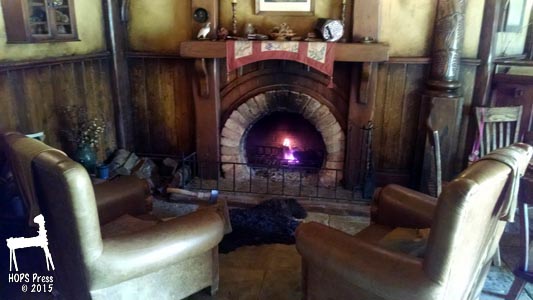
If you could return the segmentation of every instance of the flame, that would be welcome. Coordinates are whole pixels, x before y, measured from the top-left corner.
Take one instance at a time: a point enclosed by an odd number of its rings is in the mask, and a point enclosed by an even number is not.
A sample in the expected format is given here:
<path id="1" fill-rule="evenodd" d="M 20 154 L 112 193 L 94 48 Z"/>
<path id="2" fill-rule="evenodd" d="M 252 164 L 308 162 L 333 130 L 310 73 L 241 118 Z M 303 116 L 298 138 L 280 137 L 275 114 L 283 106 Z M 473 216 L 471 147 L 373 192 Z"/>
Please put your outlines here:
<path id="1" fill-rule="evenodd" d="M 294 157 L 292 148 L 291 147 L 291 142 L 289 138 L 285 138 L 283 142 L 283 146 L 287 148 L 285 149 L 284 150 L 284 159 L 288 160 L 290 164 L 291 163 L 296 163 L 299 161 Z"/>
<path id="2" fill-rule="evenodd" d="M 291 143 L 289 138 L 285 138 L 283 142 L 283 146 L 291 148 Z"/>

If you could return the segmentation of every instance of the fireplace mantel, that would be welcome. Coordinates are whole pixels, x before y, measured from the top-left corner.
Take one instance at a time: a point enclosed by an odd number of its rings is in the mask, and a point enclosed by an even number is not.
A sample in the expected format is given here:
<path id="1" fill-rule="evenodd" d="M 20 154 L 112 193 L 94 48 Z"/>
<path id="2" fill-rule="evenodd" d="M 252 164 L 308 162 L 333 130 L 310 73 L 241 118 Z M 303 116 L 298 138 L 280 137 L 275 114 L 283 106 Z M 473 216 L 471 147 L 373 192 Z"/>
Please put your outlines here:
<path id="1" fill-rule="evenodd" d="M 352 62 L 378 62 L 387 61 L 389 57 L 389 47 L 387 44 L 379 43 L 364 44 L 360 43 L 337 43 L 335 50 L 335 61 Z M 181 43 L 180 48 L 180 54 L 182 57 L 193 58 L 226 58 L 226 43 L 223 41 L 186 41 Z"/>

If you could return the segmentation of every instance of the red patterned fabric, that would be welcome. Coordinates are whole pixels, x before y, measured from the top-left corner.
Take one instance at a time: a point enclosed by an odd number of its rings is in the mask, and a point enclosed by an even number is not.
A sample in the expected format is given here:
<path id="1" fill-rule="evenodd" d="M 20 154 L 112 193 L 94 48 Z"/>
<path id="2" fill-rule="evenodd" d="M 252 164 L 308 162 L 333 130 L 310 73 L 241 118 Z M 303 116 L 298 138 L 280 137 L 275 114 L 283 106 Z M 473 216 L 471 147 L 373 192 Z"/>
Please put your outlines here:
<path id="1" fill-rule="evenodd" d="M 259 61 L 272 59 L 293 60 L 307 65 L 331 77 L 333 76 L 333 65 L 335 57 L 334 49 L 335 43 L 315 42 L 279 41 L 226 41 L 227 71 L 229 72 L 245 65 Z"/>

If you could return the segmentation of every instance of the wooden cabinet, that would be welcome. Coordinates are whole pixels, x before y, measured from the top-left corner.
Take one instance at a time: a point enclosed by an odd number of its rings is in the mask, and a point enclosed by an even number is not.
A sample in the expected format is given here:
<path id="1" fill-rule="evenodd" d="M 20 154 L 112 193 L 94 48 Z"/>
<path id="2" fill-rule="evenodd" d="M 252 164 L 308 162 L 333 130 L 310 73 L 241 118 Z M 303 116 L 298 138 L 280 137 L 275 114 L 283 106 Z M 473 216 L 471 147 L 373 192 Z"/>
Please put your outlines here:
<path id="1" fill-rule="evenodd" d="M 65 41 L 78 40 L 76 26 L 74 10 L 74 0 L 1 0 L 6 29 L 7 43 L 25 43 L 48 42 Z"/>

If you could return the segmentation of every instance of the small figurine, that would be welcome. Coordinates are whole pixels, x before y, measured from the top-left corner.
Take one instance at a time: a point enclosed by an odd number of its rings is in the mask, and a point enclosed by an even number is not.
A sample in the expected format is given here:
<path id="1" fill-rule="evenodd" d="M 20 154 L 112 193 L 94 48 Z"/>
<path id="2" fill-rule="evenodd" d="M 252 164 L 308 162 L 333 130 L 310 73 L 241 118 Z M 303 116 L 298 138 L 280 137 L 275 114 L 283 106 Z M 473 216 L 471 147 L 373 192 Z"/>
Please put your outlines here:
<path id="1" fill-rule="evenodd" d="M 296 35 L 287 23 L 281 23 L 280 26 L 277 26 L 272 29 L 271 34 L 270 34 L 273 39 L 278 40 L 289 40 Z"/>
<path id="2" fill-rule="evenodd" d="M 222 27 L 218 29 L 217 34 L 217 39 L 221 40 L 225 40 L 229 34 L 228 30 L 226 28 Z"/>
<path id="3" fill-rule="evenodd" d="M 197 39 L 207 39 L 211 28 L 210 27 L 211 23 L 210 22 L 206 22 L 208 23 L 205 23 L 204 27 L 200 29 L 197 35 Z"/>
<path id="4" fill-rule="evenodd" d="M 256 30 L 253 24 L 251 23 L 247 23 L 244 30 L 245 36 L 249 35 L 250 34 L 255 34 L 256 32 Z"/>

